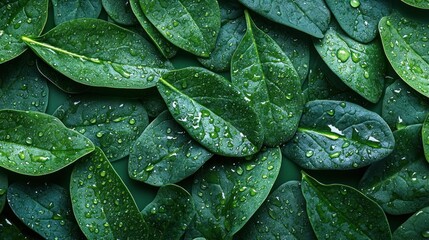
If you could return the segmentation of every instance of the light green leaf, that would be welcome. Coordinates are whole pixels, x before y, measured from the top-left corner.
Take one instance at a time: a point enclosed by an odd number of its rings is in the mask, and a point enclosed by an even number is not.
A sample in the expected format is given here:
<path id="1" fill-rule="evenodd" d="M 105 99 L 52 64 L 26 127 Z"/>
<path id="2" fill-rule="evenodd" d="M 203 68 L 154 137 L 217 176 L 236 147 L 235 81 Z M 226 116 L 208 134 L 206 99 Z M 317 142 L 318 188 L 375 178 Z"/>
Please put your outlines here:
<path id="1" fill-rule="evenodd" d="M 97 18 L 102 10 L 102 5 L 100 0 L 52 0 L 53 8 L 53 14 L 55 25 L 75 19 L 80 18 Z"/>

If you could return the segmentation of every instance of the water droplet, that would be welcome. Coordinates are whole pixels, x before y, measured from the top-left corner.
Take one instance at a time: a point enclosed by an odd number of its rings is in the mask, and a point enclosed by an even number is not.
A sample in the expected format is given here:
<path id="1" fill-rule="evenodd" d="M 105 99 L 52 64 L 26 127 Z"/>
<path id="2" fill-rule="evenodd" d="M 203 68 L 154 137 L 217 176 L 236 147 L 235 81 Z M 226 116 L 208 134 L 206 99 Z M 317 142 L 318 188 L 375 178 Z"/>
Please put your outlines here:
<path id="1" fill-rule="evenodd" d="M 99 138 L 100 138 L 104 135 L 103 132 L 99 131 L 101 132 L 97 132 L 96 136 Z"/>
<path id="2" fill-rule="evenodd" d="M 46 156 L 33 156 L 31 157 L 32 161 L 37 162 L 45 162 L 49 160 L 50 158 Z"/>
<path id="3" fill-rule="evenodd" d="M 341 152 L 336 152 L 331 154 L 328 156 L 331 158 L 338 158 L 341 154 Z"/>
<path id="4" fill-rule="evenodd" d="M 250 196 L 254 196 L 257 195 L 257 190 L 253 189 L 255 188 L 250 188 L 249 191 Z"/>
<path id="5" fill-rule="evenodd" d="M 149 164 L 145 169 L 146 172 L 149 172 L 153 170 L 155 166 L 151 164 Z"/>
<path id="6" fill-rule="evenodd" d="M 367 80 L 369 77 L 369 72 L 368 71 L 364 71 L 364 76 Z"/>
<path id="7" fill-rule="evenodd" d="M 328 115 L 333 116 L 335 114 L 335 110 L 331 109 L 332 110 L 328 110 L 327 113 Z"/>
<path id="8" fill-rule="evenodd" d="M 57 213 L 53 215 L 52 218 L 54 220 L 63 220 L 63 216 L 58 213 Z"/>
<path id="9" fill-rule="evenodd" d="M 18 157 L 22 160 L 26 159 L 25 158 L 25 153 L 22 151 L 21 150 L 18 154 Z"/>
<path id="10" fill-rule="evenodd" d="M 106 175 L 106 171 L 101 171 L 100 174 L 101 177 L 105 177 Z"/>
<path id="11" fill-rule="evenodd" d="M 425 230 L 427 231 L 422 231 L 421 234 L 423 238 L 429 238 L 429 230 Z"/>
<path id="12" fill-rule="evenodd" d="M 350 3 L 351 7 L 356 8 L 360 6 L 360 1 L 358 0 L 350 0 Z"/>
<path id="13" fill-rule="evenodd" d="M 4 195 L 6 193 L 6 189 L 4 188 L 0 188 L 0 196 Z"/>
<path id="14" fill-rule="evenodd" d="M 133 118 L 132 117 L 129 121 L 130 126 L 131 125 L 134 125 L 136 122 L 137 121 Z"/>
<path id="15" fill-rule="evenodd" d="M 350 55 L 350 53 L 347 49 L 343 48 L 339 48 L 341 49 L 338 49 L 337 53 L 337 57 L 341 62 L 345 62 L 349 59 Z"/>
<path id="16" fill-rule="evenodd" d="M 27 137 L 25 141 L 27 144 L 31 145 L 32 143 L 32 138 L 31 137 Z"/>
<path id="17" fill-rule="evenodd" d="M 312 157 L 314 153 L 312 150 L 310 150 L 306 152 L 306 157 Z"/>
<path id="18" fill-rule="evenodd" d="M 352 55 L 352 60 L 354 63 L 358 63 L 360 61 L 360 57 L 359 57 L 358 53 L 352 52 L 351 57 Z"/>
<path id="19" fill-rule="evenodd" d="M 111 64 L 112 68 L 123 77 L 126 78 L 130 78 L 131 74 L 124 69 L 121 65 L 117 64 Z"/>

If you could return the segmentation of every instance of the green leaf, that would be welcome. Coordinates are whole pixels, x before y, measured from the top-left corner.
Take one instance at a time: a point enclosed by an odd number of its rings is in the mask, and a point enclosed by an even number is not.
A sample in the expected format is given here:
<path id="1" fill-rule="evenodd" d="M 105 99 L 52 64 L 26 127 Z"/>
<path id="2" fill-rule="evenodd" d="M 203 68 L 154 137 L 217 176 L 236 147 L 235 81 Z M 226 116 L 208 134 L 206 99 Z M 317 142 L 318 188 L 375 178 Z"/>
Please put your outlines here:
<path id="1" fill-rule="evenodd" d="M 195 223 L 196 228 L 206 239 L 230 239 L 236 232 L 240 230 L 261 205 L 267 197 L 279 173 L 282 158 L 281 153 L 279 148 L 269 148 L 261 151 L 250 160 L 217 159 L 204 166 L 195 177 L 192 189 L 192 194 L 197 212 Z"/>
<path id="2" fill-rule="evenodd" d="M 400 129 L 406 126 L 416 124 L 422 124 L 424 121 L 429 110 L 429 104 L 424 96 L 421 95 L 406 84 L 401 80 L 397 80 L 385 89 L 385 94 L 383 100 L 382 111 L 382 115 L 383 119 L 387 122 L 392 129 Z"/>
<path id="3" fill-rule="evenodd" d="M 359 187 L 363 193 L 376 201 L 383 208 L 386 213 L 398 215 L 403 214 L 412 213 L 428 205 L 429 203 L 429 181 L 427 177 L 429 173 L 429 165 L 424 159 L 421 140 L 421 124 L 409 126 L 394 132 L 396 143 L 395 149 L 389 157 L 381 161 L 370 166 L 367 170 L 359 183 Z"/>
<path id="4" fill-rule="evenodd" d="M 6 201 L 6 197 L 7 189 L 9 184 L 8 181 L 8 177 L 5 172 L 1 168 L 0 170 L 0 214 L 1 214 L 4 208 Z"/>
<path id="5" fill-rule="evenodd" d="M 70 189 L 73 211 L 80 227 L 83 232 L 88 239 L 147 239 L 148 228 L 146 223 L 142 217 L 132 196 L 129 191 L 104 154 L 98 147 L 94 152 L 77 163 L 71 175 Z"/>
<path id="6" fill-rule="evenodd" d="M 67 128 L 56 118 L 43 113 L 12 110 L 0 110 L 0 166 L 14 172 L 26 175 L 38 176 L 48 174 L 59 170 L 67 166 L 83 156 L 93 151 L 95 147 L 90 140 L 77 132 Z"/>
<path id="7" fill-rule="evenodd" d="M 364 98 L 371 102 L 376 103 L 381 96 L 384 84 L 384 76 L 386 67 L 384 54 L 381 46 L 377 40 L 368 44 L 363 44 L 353 40 L 341 32 L 331 27 L 326 33 L 324 38 L 319 40 L 314 40 L 314 46 L 322 58 L 333 72 L 348 86 Z"/>
<path id="8" fill-rule="evenodd" d="M 247 30 L 245 35 L 236 50 L 232 58 L 231 67 L 231 82 L 241 92 L 250 106 L 255 109 L 263 126 L 264 136 L 264 144 L 270 146 L 278 146 L 293 137 L 297 128 L 302 113 L 303 103 L 303 99 L 301 89 L 301 83 L 297 73 L 289 59 L 275 41 L 262 31 L 257 28 L 246 11 L 245 13 L 247 26 Z"/>
<path id="9" fill-rule="evenodd" d="M 418 8 L 425 9 L 429 9 L 429 1 L 427 0 L 400 0 L 403 2 L 411 6 Z"/>
<path id="10" fill-rule="evenodd" d="M 53 14 L 55 26 L 56 25 L 75 19 L 80 18 L 96 18 L 99 16 L 102 9 L 102 5 L 100 0 L 52 0 L 53 8 Z"/>
<path id="11" fill-rule="evenodd" d="M 182 49 L 200 57 L 208 57 L 215 46 L 217 36 L 219 32 L 221 20 L 219 6 L 216 0 L 172 0 L 160 0 L 156 1 L 146 0 L 139 0 L 144 13 L 151 23 L 157 28 L 160 33 L 172 43 Z"/>
<path id="12" fill-rule="evenodd" d="M 81 237 L 81 233 L 74 217 L 72 210 L 68 191 L 62 187 L 55 184 L 47 183 L 42 184 L 29 182 L 25 183 L 21 182 L 15 182 L 9 186 L 7 196 L 9 205 L 15 214 L 22 222 L 41 236 L 46 239 L 77 239 Z"/>
<path id="13" fill-rule="evenodd" d="M 428 223 L 429 215 L 429 206 L 420 210 L 416 213 L 411 216 L 400 226 L 393 232 L 393 240 L 402 240 L 406 239 L 421 240 L 426 240 L 429 236 L 429 227 L 428 229 L 429 221 Z"/>
<path id="14" fill-rule="evenodd" d="M 301 187 L 299 182 L 295 181 L 290 181 L 283 184 L 272 193 L 244 227 L 238 234 L 238 239 L 248 240 L 253 239 L 258 239 L 262 240 L 269 239 L 275 239 L 280 237 L 283 239 L 305 239 L 307 240 L 316 239 L 307 216 L 305 200 L 301 192 Z"/>
<path id="15" fill-rule="evenodd" d="M 144 14 L 140 5 L 140 4 L 139 0 L 129 0 L 129 4 L 131 5 L 131 8 L 138 21 L 154 44 L 163 55 L 163 56 L 167 58 L 171 58 L 175 56 L 177 52 L 177 51 L 176 47 L 167 40 L 156 28 L 147 18 Z"/>
<path id="16" fill-rule="evenodd" d="M 294 138 L 285 145 L 282 150 L 286 157 L 306 169 L 322 169 L 341 170 L 359 168 L 380 160 L 389 155 L 393 150 L 395 141 L 389 127 L 380 116 L 359 106 L 352 103 L 328 100 L 315 100 L 307 103 L 305 107 L 297 133 Z"/>
<path id="17" fill-rule="evenodd" d="M 111 162 L 122 158 L 128 155 L 134 143 L 149 123 L 148 117 L 146 111 L 143 106 L 139 101 L 120 98 L 87 95 L 73 97 L 58 108 L 53 115 L 60 119 L 67 127 L 77 131 L 87 137 L 97 146 L 101 148 Z"/>
<path id="18" fill-rule="evenodd" d="M 34 238 L 30 238 L 22 233 L 21 231 L 12 220 L 2 215 L 0 215 L 0 239 L 5 240 L 18 240 L 16 239 L 23 240 L 32 239 Z"/>
<path id="19" fill-rule="evenodd" d="M 46 81 L 42 75 L 38 71 L 36 67 L 35 58 L 30 52 L 22 55 L 18 58 L 4 64 L 0 64 L 0 72 L 2 73 L 0 76 L 0 109 L 12 109 L 45 112 L 48 104 L 49 89 Z"/>
<path id="20" fill-rule="evenodd" d="M 191 67 L 169 72 L 162 76 L 157 86 L 166 103 L 169 110 L 176 121 L 196 140 L 210 151 L 216 154 L 228 156 L 246 156 L 254 154 L 260 150 L 263 140 L 262 127 L 257 115 L 247 102 L 240 94 L 226 79 L 207 70 L 200 68 Z"/>
<path id="21" fill-rule="evenodd" d="M 135 25 L 137 22 L 137 20 L 131 9 L 130 5 L 129 0 L 101 0 L 104 9 L 107 13 L 109 17 L 115 21 L 116 23 L 124 25 Z"/>
<path id="22" fill-rule="evenodd" d="M 151 88 L 146 90 L 145 94 L 142 96 L 141 100 L 143 105 L 147 112 L 149 117 L 153 119 L 166 110 L 167 110 L 167 107 L 163 99 L 160 94 L 156 88 Z"/>
<path id="23" fill-rule="evenodd" d="M 158 54 L 155 48 L 150 45 L 144 38 L 137 34 L 102 20 L 96 19 L 75 19 L 59 25 L 40 37 L 34 38 L 24 36 L 23 39 L 35 53 L 51 66 L 63 74 L 75 81 L 87 85 L 92 86 L 116 88 L 131 88 L 138 89 L 151 87 L 155 85 L 161 74 L 172 68 L 171 64 Z"/>
<path id="24" fill-rule="evenodd" d="M 219 7 L 220 9 L 220 13 L 222 25 L 231 20 L 233 20 L 243 16 L 243 7 L 238 1 L 222 0 L 218 0 Z"/>
<path id="25" fill-rule="evenodd" d="M 179 240 L 192 220 L 195 214 L 195 208 L 190 194 L 184 189 L 176 185 L 165 185 L 160 188 L 154 200 L 145 207 L 142 211 L 143 218 L 145 219 L 150 229 L 152 239 L 167 239 L 172 240 L 176 239 Z"/>
<path id="26" fill-rule="evenodd" d="M 172 117 L 168 111 L 162 113 L 149 125 L 135 142 L 129 158 L 128 171 L 131 178 L 137 180 L 156 186 L 161 186 L 170 183 L 176 183 L 195 173 L 213 154 L 209 152 L 189 136 L 186 132 Z"/>
<path id="27" fill-rule="evenodd" d="M 376 1 L 368 0 L 352 0 L 348 1 L 328 0 L 325 2 L 343 30 L 351 37 L 357 41 L 364 43 L 368 43 L 375 39 L 378 34 L 377 28 L 379 20 L 390 13 L 391 5 L 391 0 L 380 0 Z"/>
<path id="28" fill-rule="evenodd" d="M 422 138 L 424 154 L 427 161 L 429 162 L 429 114 L 428 114 L 425 119 L 423 123 L 422 130 L 421 135 L 422 133 Z"/>
<path id="29" fill-rule="evenodd" d="M 328 27 L 330 20 L 330 13 L 323 0 L 304 1 L 286 0 L 261 1 L 259 0 L 238 0 L 243 4 L 250 9 L 270 20 L 296 29 L 318 38 L 323 38 L 324 34 Z"/>
<path id="30" fill-rule="evenodd" d="M 48 15 L 48 8 L 49 0 L 4 0 L 0 2 L 0 47 L 0 64 L 10 60 L 22 54 L 28 47 L 22 42 L 21 37 L 23 35 L 35 37 L 42 33 L 42 31 L 46 23 Z"/>
<path id="31" fill-rule="evenodd" d="M 429 38 L 429 27 L 427 21 L 423 22 L 405 17 L 396 12 L 391 15 L 382 18 L 379 23 L 379 31 L 386 56 L 395 71 L 406 83 L 424 96 L 429 97 L 429 89 L 428 85 L 429 73 L 429 54 L 427 51 L 427 42 Z"/>
<path id="32" fill-rule="evenodd" d="M 303 172 L 302 177 L 302 192 L 306 201 L 307 211 L 313 229 L 318 239 L 391 239 L 391 234 L 389 224 L 383 211 L 377 204 L 355 189 L 346 185 L 336 184 L 328 185 L 322 184 Z"/>

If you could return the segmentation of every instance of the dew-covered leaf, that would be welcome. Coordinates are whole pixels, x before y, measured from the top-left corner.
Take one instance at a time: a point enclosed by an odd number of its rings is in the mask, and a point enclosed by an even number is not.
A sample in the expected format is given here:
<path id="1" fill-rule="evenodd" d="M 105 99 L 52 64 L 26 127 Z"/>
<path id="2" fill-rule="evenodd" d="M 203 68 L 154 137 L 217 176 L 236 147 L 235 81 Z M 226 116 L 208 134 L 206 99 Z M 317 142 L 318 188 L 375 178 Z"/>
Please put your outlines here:
<path id="1" fill-rule="evenodd" d="M 9 220 L 6 216 L 0 215 L 0 239 L 5 240 L 26 240 L 33 239 L 23 234 L 20 229 L 16 226 L 15 222 L 10 219 Z"/>
<path id="2" fill-rule="evenodd" d="M 382 47 L 378 40 L 367 44 L 362 44 L 350 38 L 339 30 L 331 26 L 326 33 L 324 38 L 319 40 L 315 40 L 314 43 L 316 49 L 322 58 L 333 72 L 348 86 L 364 98 L 371 102 L 376 103 L 382 95 L 384 84 L 384 77 L 386 66 Z"/>
<path id="3" fill-rule="evenodd" d="M 137 20 L 131 9 L 129 0 L 101 0 L 104 9 L 107 13 L 110 18 L 116 23 L 123 25 L 135 25 L 137 22 Z"/>
<path id="4" fill-rule="evenodd" d="M 429 235 L 429 207 L 425 207 L 417 212 L 411 216 L 394 231 L 392 237 L 393 240 L 403 240 L 407 239 L 418 240 L 424 240 L 428 239 Z"/>
<path id="5" fill-rule="evenodd" d="M 140 89 L 155 86 L 161 74 L 172 68 L 171 63 L 165 60 L 147 40 L 137 34 L 108 22 L 98 19 L 77 19 L 69 21 L 59 25 L 40 37 L 30 37 L 24 36 L 23 39 L 35 53 L 51 66 L 66 76 L 77 82 L 91 86 L 117 88 L 125 88 Z"/>
<path id="6" fill-rule="evenodd" d="M 421 124 L 406 127 L 394 132 L 396 143 L 395 149 L 392 154 L 385 159 L 370 166 L 365 173 L 360 182 L 359 187 L 363 193 L 376 201 L 383 208 L 386 213 L 398 215 L 403 214 L 412 213 L 428 205 L 429 205 L 429 166 L 424 157 L 421 140 Z"/>
<path id="7" fill-rule="evenodd" d="M 94 145 L 90 140 L 77 132 L 66 128 L 57 118 L 43 113 L 33 112 L 27 112 L 15 110 L 0 110 L 0 166 L 7 169 L 21 174 L 38 176 L 48 174 L 59 170 L 67 166 L 83 156 L 94 150 Z"/>
<path id="8" fill-rule="evenodd" d="M 352 0 L 346 1 L 330 0 L 326 0 L 326 3 L 343 30 L 351 37 L 357 41 L 364 43 L 368 43 L 375 39 L 378 34 L 378 23 L 380 19 L 390 13 L 391 5 L 391 0 L 379 0 L 375 1 L 371 0 Z"/>
<path id="9" fill-rule="evenodd" d="M 46 23 L 48 15 L 48 8 L 49 0 L 1 0 L 0 5 L 0 64 L 10 60 L 22 54 L 27 48 L 26 44 L 22 42 L 21 37 L 23 35 L 35 37 L 42 33 L 42 31 Z"/>
<path id="10" fill-rule="evenodd" d="M 243 16 L 243 7 L 238 1 L 224 0 L 218 0 L 218 2 L 220 10 L 221 21 L 222 25 L 231 20 L 233 20 Z"/>
<path id="11" fill-rule="evenodd" d="M 353 103 L 328 100 L 317 100 L 306 103 L 296 136 L 282 148 L 283 153 L 290 159 L 302 167 L 308 169 L 324 169 L 339 170 L 359 168 L 380 160 L 389 155 L 393 150 L 395 141 L 389 127 L 380 116 Z"/>
<path id="12" fill-rule="evenodd" d="M 172 43 L 182 49 L 200 57 L 208 57 L 215 46 L 217 36 L 219 32 L 221 22 L 219 6 L 216 0 L 160 0 L 156 1 L 148 0 L 140 0 L 141 7 L 145 15 L 153 25 L 157 28 L 160 33 Z"/>
<path id="13" fill-rule="evenodd" d="M 80 18 L 96 18 L 99 16 L 102 9 L 102 5 L 100 0 L 52 0 L 53 8 L 53 13 L 54 21 L 55 25 L 75 19 Z"/>
<path id="14" fill-rule="evenodd" d="M 8 185 L 9 185 L 8 180 L 8 176 L 7 176 L 5 171 L 1 169 L 0 170 L 0 214 L 1 214 L 4 208 L 6 201 L 6 196 Z"/>
<path id="15" fill-rule="evenodd" d="M 70 189 L 73 211 L 80 227 L 83 232 L 88 239 L 147 239 L 148 229 L 147 225 L 141 215 L 131 194 L 102 151 L 98 147 L 94 152 L 84 158 L 76 164 L 71 175 Z"/>
<path id="16" fill-rule="evenodd" d="M 232 236 L 243 227 L 250 218 L 262 204 L 268 195 L 278 175 L 280 169 L 282 157 L 279 148 L 269 148 L 261 151 L 250 160 L 224 159 L 217 159 L 204 166 L 195 177 L 192 189 L 192 194 L 197 212 L 195 223 L 195 228 L 207 239 L 231 239 Z"/>
<path id="17" fill-rule="evenodd" d="M 316 239 L 307 216 L 305 199 L 302 194 L 300 183 L 296 181 L 291 181 L 283 184 L 273 192 L 269 196 L 267 199 L 244 227 L 240 231 L 238 234 L 238 239 L 248 240 L 255 239 L 262 240 L 282 238 L 283 239 L 303 239 L 307 240 Z"/>
<path id="18" fill-rule="evenodd" d="M 149 227 L 149 231 L 152 239 L 158 239 L 179 240 L 192 220 L 195 214 L 195 208 L 190 194 L 184 189 L 176 185 L 165 185 L 160 188 L 154 200 L 150 203 L 142 210 L 142 214 Z"/>
<path id="19" fill-rule="evenodd" d="M 420 21 L 404 17 L 399 13 L 395 12 L 389 16 L 383 17 L 379 23 L 379 31 L 386 56 L 396 73 L 410 86 L 426 97 L 429 97 L 429 89 L 428 85 L 429 73 L 429 54 L 428 50 L 429 32 L 429 26 L 428 21 Z"/>
<path id="20" fill-rule="evenodd" d="M 191 175 L 199 169 L 213 154 L 208 151 L 195 141 L 188 134 L 172 117 L 168 111 L 160 114 L 144 131 L 136 141 L 130 154 L 128 168 L 129 176 L 134 179 L 156 186 L 161 186 L 170 183 L 175 183 L 180 181 Z"/>
<path id="21" fill-rule="evenodd" d="M 400 0 L 403 2 L 411 6 L 418 8 L 425 9 L 429 9 L 429 0 Z M 429 233 L 428 234 L 429 236 Z"/>
<path id="22" fill-rule="evenodd" d="M 304 1 L 286 0 L 274 0 L 270 1 L 250 0 L 238 0 L 243 4 L 250 9 L 270 20 L 296 29 L 318 38 L 322 38 L 329 25 L 330 19 L 330 13 L 323 0 Z"/>
<path id="23" fill-rule="evenodd" d="M 388 221 L 383 211 L 379 205 L 355 189 L 345 185 L 337 184 L 327 185 L 320 183 L 308 175 L 303 172 L 302 181 L 302 192 L 306 201 L 307 212 L 311 224 L 318 239 L 391 239 L 391 234 Z"/>
<path id="24" fill-rule="evenodd" d="M 301 90 L 301 82 L 295 69 L 287 56 L 272 38 L 256 27 L 246 10 L 245 14 L 247 29 L 246 33 L 233 55 L 231 62 L 231 83 L 241 92 L 248 103 L 257 113 L 263 126 L 264 138 L 264 144 L 270 146 L 277 146 L 289 140 L 295 133 L 302 113 L 303 103 L 303 98 Z"/>
<path id="25" fill-rule="evenodd" d="M 25 183 L 21 182 L 15 182 L 9 186 L 7 196 L 9 205 L 14 213 L 22 222 L 41 236 L 46 239 L 77 239 L 81 237 L 81 233 L 74 217 L 71 206 L 69 192 L 62 187 L 51 183 L 35 183 L 29 182 Z"/>
<path id="26" fill-rule="evenodd" d="M 176 121 L 195 139 L 202 145 L 212 152 L 220 155 L 231 156 L 246 156 L 254 154 L 260 150 L 263 140 L 262 126 L 255 112 L 241 95 L 227 80 L 222 77 L 202 68 L 190 67 L 179 70 L 169 72 L 162 76 L 157 86 L 166 103 L 169 110 Z"/>
<path id="27" fill-rule="evenodd" d="M 36 65 L 36 58 L 30 53 L 26 53 L 17 58 L 0 66 L 0 109 L 12 109 L 45 112 L 48 104 L 48 99 L 49 89 L 46 81 L 42 75 L 38 71 Z"/>

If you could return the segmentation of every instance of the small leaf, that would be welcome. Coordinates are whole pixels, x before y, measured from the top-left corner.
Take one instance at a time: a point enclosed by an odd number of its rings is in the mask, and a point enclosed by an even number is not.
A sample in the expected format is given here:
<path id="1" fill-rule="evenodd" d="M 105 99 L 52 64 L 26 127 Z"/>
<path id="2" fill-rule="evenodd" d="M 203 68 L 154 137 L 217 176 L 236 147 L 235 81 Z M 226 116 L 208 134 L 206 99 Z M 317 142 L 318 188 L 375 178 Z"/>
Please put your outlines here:
<path id="1" fill-rule="evenodd" d="M 15 214 L 23 223 L 46 239 L 77 239 L 81 237 L 80 231 L 73 214 L 68 191 L 62 187 L 55 184 L 50 184 L 46 183 L 42 184 L 38 184 L 29 182 L 25 183 L 21 182 L 15 182 L 9 186 L 7 196 L 9 205 Z"/>
<path id="2" fill-rule="evenodd" d="M 102 9 L 102 5 L 100 0 L 52 0 L 53 8 L 53 14 L 55 25 L 59 25 L 60 24 L 74 19 L 83 18 L 96 18 L 99 16 Z"/>
<path id="3" fill-rule="evenodd" d="M 3 144 L 0 144 L 0 166 L 14 172 L 26 175 L 38 176 L 48 174 L 59 170 L 67 166 L 83 156 L 93 151 L 95 147 L 90 140 L 77 132 L 66 128 L 57 118 L 43 113 L 33 112 L 26 112 L 14 110 L 0 110 L 0 140 Z"/>
<path id="4" fill-rule="evenodd" d="M 302 192 L 306 201 L 307 211 L 313 229 L 318 239 L 391 239 L 391 234 L 389 224 L 383 211 L 375 202 L 366 197 L 360 192 L 355 189 L 348 186 L 339 184 L 325 185 L 318 182 L 313 178 L 304 173 L 302 174 Z"/>
<path id="5" fill-rule="evenodd" d="M 71 175 L 70 189 L 73 211 L 80 227 L 83 232 L 88 239 L 147 239 L 148 230 L 146 222 L 143 219 L 131 194 L 102 151 L 98 147 L 94 152 L 80 161 L 76 164 Z"/>
<path id="6" fill-rule="evenodd" d="M 410 86 L 424 96 L 429 97 L 429 89 L 428 85 L 429 73 L 429 55 L 427 51 L 427 42 L 429 39 L 429 27 L 427 22 L 422 22 L 412 19 L 404 17 L 396 12 L 391 15 L 382 18 L 379 23 L 379 31 L 386 56 L 396 73 Z"/>
<path id="7" fill-rule="evenodd" d="M 429 221 L 428 223 L 429 215 L 429 207 L 425 207 L 417 212 L 411 216 L 401 225 L 393 232 L 393 240 L 402 240 L 406 239 L 421 240 L 426 240 L 429 236 Z"/>
<path id="8" fill-rule="evenodd" d="M 361 107 L 352 103 L 328 100 L 316 100 L 307 103 L 297 132 L 294 138 L 285 145 L 282 150 L 286 157 L 292 160 L 303 168 L 310 169 L 324 169 L 339 170 L 359 168 L 380 160 L 389 155 L 393 150 L 395 141 L 389 127 L 380 116 Z"/>
<path id="9" fill-rule="evenodd" d="M 8 177 L 5 172 L 1 168 L 0 170 L 0 214 L 1 214 L 4 208 L 6 201 L 6 197 L 7 189 L 9 184 L 8 181 Z"/>
<path id="10" fill-rule="evenodd" d="M 175 183 L 180 181 L 191 175 L 195 172 L 213 155 L 204 148 L 189 136 L 186 132 L 172 117 L 168 111 L 160 114 L 144 131 L 136 141 L 131 152 L 129 159 L 128 171 L 131 178 L 156 186 L 161 186 L 170 183 Z"/>
<path id="11" fill-rule="evenodd" d="M 154 86 L 161 74 L 172 68 L 171 64 L 163 59 L 157 52 L 155 48 L 141 36 L 137 34 L 102 20 L 96 19 L 75 19 L 59 25 L 40 37 L 34 38 L 25 36 L 22 38 L 37 55 L 54 68 L 66 76 L 77 82 L 91 86 L 117 88 L 130 88 L 137 89 L 148 88 Z"/>
<path id="12" fill-rule="evenodd" d="M 109 17 L 115 21 L 117 23 L 123 25 L 133 25 L 137 23 L 137 20 L 131 9 L 129 0 L 101 0 L 104 9 L 107 13 Z"/>
<path id="13" fill-rule="evenodd" d="M 429 9 L 429 1 L 427 0 L 400 0 L 403 2 L 411 6 L 418 8 L 425 9 Z"/>
<path id="14" fill-rule="evenodd" d="M 232 156 L 246 156 L 254 154 L 260 150 L 263 140 L 261 124 L 255 112 L 242 97 L 238 91 L 224 78 L 209 71 L 201 68 L 191 67 L 169 72 L 162 77 L 157 86 L 168 107 L 169 111 L 177 122 L 196 140 L 210 151 L 219 155 Z"/>
<path id="15" fill-rule="evenodd" d="M 33 239 L 23 234 L 20 229 L 16 226 L 15 222 L 10 219 L 9 219 L 3 215 L 0 215 L 0 239 L 5 240 L 15 240 L 19 239 L 20 240 L 24 240 Z"/>
<path id="16" fill-rule="evenodd" d="M 158 30 L 162 35 L 175 45 L 195 55 L 203 57 L 208 57 L 215 46 L 216 40 L 220 27 L 220 13 L 219 6 L 216 0 L 201 0 L 197 1 L 193 0 L 160 0 L 156 1 L 146 0 L 140 0 L 141 7 L 145 15 L 149 20 Z"/>
<path id="17" fill-rule="evenodd" d="M 42 31 L 46 23 L 48 15 L 48 8 L 49 0 L 4 0 L 0 2 L 0 47 L 0 64 L 10 60 L 22 54 L 28 47 L 22 42 L 21 37 L 23 35 L 35 37 L 42 33 Z"/>
<path id="18" fill-rule="evenodd" d="M 145 207 L 142 211 L 143 218 L 145 219 L 150 229 L 152 239 L 167 239 L 172 240 L 176 239 L 179 240 L 192 220 L 195 214 L 195 208 L 190 194 L 184 189 L 176 185 L 165 185 L 160 188 L 154 200 Z"/>

